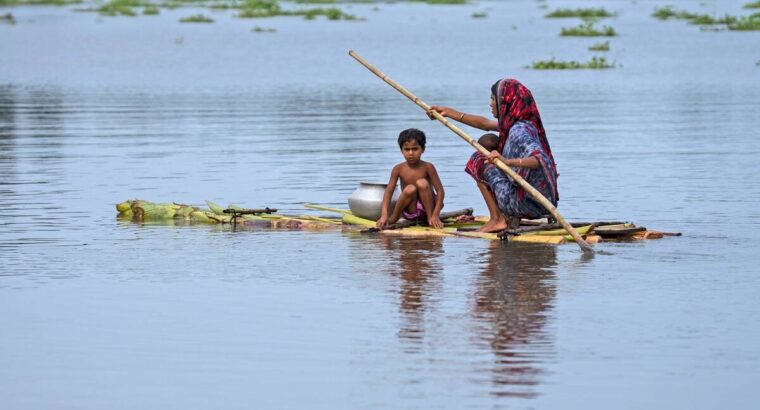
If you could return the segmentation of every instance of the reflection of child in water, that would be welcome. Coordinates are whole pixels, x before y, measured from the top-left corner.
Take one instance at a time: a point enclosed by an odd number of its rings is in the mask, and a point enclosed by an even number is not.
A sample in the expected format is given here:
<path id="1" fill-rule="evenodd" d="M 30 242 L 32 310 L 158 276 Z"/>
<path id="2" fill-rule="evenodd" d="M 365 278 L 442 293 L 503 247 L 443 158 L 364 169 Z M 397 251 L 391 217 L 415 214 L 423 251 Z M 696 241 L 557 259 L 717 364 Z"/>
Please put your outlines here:
<path id="1" fill-rule="evenodd" d="M 399 134 L 398 143 L 405 161 L 394 166 L 383 199 L 381 210 L 381 216 L 376 225 L 381 229 L 396 222 L 402 215 L 408 220 L 426 220 L 430 226 L 441 229 L 443 225 L 440 219 L 440 213 L 443 206 L 444 190 L 434 164 L 421 160 L 421 155 L 425 152 L 426 136 L 422 131 L 415 129 L 406 129 Z M 394 190 L 400 178 L 402 191 L 390 216 L 388 216 L 388 210 Z"/>

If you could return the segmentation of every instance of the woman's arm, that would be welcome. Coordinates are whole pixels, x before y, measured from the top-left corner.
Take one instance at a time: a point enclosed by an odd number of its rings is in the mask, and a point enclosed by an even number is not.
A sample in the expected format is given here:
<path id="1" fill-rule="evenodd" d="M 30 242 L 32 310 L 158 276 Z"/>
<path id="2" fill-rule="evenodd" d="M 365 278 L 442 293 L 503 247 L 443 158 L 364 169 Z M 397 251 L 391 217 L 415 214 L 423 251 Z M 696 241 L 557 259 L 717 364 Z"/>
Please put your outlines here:
<path id="1" fill-rule="evenodd" d="M 488 155 L 488 159 L 492 162 L 497 158 L 501 160 L 506 165 L 512 167 L 517 167 L 524 168 L 535 169 L 540 167 L 540 163 L 538 159 L 533 156 L 521 158 L 508 159 L 504 157 L 497 151 L 493 151 Z"/>
<path id="2" fill-rule="evenodd" d="M 464 124 L 486 131 L 498 131 L 498 121 L 490 119 L 477 115 L 461 112 L 449 107 L 441 106 L 432 106 L 430 111 L 435 111 L 446 117 L 451 118 Z M 434 117 L 429 113 L 429 118 L 434 119 Z"/>

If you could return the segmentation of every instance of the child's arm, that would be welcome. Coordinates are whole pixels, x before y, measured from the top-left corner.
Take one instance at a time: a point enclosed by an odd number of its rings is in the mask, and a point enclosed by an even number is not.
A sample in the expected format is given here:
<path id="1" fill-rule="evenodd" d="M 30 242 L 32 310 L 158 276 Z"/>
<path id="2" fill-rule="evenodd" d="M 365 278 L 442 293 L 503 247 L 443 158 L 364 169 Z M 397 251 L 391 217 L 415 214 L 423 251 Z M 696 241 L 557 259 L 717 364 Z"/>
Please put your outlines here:
<path id="1" fill-rule="evenodd" d="M 435 190 L 436 194 L 436 199 L 433 211 L 430 215 L 428 223 L 435 228 L 443 228 L 443 224 L 439 217 L 442 210 L 445 193 L 442 183 L 435 167 L 432 163 L 428 163 L 428 175 L 430 182 Z"/>
<path id="2" fill-rule="evenodd" d="M 380 219 L 377 220 L 376 225 L 378 228 L 383 229 L 387 223 L 388 217 L 388 209 L 390 205 L 390 202 L 396 187 L 399 176 L 399 165 L 395 165 L 392 169 L 389 181 L 383 197 L 381 208 L 381 214 Z"/>

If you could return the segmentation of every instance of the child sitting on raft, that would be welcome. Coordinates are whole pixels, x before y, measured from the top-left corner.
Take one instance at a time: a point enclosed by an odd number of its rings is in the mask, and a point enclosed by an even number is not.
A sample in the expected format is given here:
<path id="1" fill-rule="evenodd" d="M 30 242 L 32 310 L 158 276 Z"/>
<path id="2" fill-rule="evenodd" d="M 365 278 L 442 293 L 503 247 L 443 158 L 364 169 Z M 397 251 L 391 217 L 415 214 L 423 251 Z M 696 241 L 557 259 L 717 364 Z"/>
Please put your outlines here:
<path id="1" fill-rule="evenodd" d="M 417 129 L 406 129 L 399 134 L 398 143 L 405 161 L 394 166 L 383 199 L 381 210 L 381 215 L 376 224 L 377 228 L 382 229 L 396 222 L 402 216 L 409 221 L 426 221 L 431 226 L 438 229 L 443 228 L 443 224 L 439 217 L 443 206 L 444 191 L 441 181 L 433 164 L 420 159 L 425 150 L 426 138 L 424 133 Z M 399 179 L 401 180 L 401 193 L 390 216 L 388 216 L 389 205 Z"/>

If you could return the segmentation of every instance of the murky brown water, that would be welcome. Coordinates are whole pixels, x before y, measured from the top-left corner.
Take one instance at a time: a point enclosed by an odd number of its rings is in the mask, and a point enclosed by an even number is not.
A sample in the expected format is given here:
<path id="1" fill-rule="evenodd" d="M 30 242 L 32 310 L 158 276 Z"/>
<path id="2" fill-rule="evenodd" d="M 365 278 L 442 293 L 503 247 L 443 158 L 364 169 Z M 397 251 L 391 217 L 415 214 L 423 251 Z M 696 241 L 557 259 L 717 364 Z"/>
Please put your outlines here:
<path id="1" fill-rule="evenodd" d="M 200 26 L 176 23 L 188 10 L 163 11 L 159 17 L 104 18 L 57 8 L 12 8 L 19 24 L 0 27 L 0 346 L 0 397 L 7 408 L 612 408 L 747 408 L 759 398 L 754 387 L 760 362 L 755 245 L 758 239 L 760 92 L 758 33 L 705 32 L 681 22 L 660 22 L 649 15 L 660 2 L 589 2 L 619 12 L 608 57 L 623 66 L 606 72 L 524 70 L 532 60 L 550 58 L 588 60 L 593 39 L 560 38 L 558 31 L 577 22 L 546 20 L 536 1 L 437 7 L 409 4 L 350 7 L 367 22 L 335 22 L 277 18 L 258 23 L 215 12 L 216 24 Z M 202 204 L 204 199 L 303 213 L 306 201 L 340 206 L 360 181 L 385 181 L 391 166 L 401 160 L 394 141 L 401 128 L 416 127 L 428 132 L 427 159 L 435 163 L 446 187 L 446 207 L 485 210 L 471 181 L 461 170 L 470 148 L 345 55 L 351 47 L 426 101 L 486 114 L 490 84 L 501 76 L 516 76 L 534 90 L 560 170 L 561 212 L 570 219 L 626 219 L 651 228 L 684 232 L 684 237 L 629 244 L 597 244 L 598 256 L 585 260 L 577 247 L 519 246 L 458 238 L 409 239 L 336 232 L 233 232 L 221 227 L 123 224 L 115 219 L 114 203 L 133 198 Z M 678 7 L 707 12 L 739 14 L 742 2 L 682 2 Z M 255 24 L 277 27 L 275 35 L 250 33 Z M 487 19 L 470 19 L 472 11 L 488 10 Z"/>

